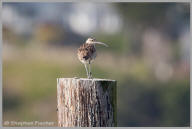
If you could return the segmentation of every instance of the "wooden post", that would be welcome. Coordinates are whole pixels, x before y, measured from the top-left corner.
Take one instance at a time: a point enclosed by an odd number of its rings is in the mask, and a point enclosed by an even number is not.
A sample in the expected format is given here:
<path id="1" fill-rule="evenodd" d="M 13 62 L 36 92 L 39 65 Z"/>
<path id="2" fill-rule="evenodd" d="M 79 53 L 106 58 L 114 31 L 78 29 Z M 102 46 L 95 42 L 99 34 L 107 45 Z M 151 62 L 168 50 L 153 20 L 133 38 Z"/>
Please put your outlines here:
<path id="1" fill-rule="evenodd" d="M 58 126 L 61 127 L 108 127 L 117 126 L 116 114 L 117 110 L 116 106 L 116 81 L 114 80 L 102 79 L 92 79 L 78 78 L 80 79 L 72 78 L 57 78 L 57 100 L 58 106 L 57 104 L 58 112 L 57 110 L 58 122 Z"/>

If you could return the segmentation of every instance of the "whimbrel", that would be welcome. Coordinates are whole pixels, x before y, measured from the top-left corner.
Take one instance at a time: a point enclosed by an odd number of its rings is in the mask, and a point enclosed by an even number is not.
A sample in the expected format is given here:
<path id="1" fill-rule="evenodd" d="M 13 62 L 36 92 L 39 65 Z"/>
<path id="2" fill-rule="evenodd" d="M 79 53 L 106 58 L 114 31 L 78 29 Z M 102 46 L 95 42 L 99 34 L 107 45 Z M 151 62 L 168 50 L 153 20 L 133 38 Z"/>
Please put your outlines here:
<path id="1" fill-rule="evenodd" d="M 92 78 L 91 67 L 92 66 L 90 66 L 92 62 L 93 62 L 96 57 L 97 53 L 96 55 L 96 51 L 95 44 L 105 45 L 104 46 L 108 47 L 108 45 L 104 43 L 96 41 L 96 39 L 92 37 L 88 38 L 84 44 L 80 46 L 79 50 L 78 48 L 78 54 L 77 52 L 78 58 L 84 65 L 86 70 L 87 76 L 89 79 Z M 89 64 L 89 71 L 88 69 L 87 65 L 88 66 Z"/>

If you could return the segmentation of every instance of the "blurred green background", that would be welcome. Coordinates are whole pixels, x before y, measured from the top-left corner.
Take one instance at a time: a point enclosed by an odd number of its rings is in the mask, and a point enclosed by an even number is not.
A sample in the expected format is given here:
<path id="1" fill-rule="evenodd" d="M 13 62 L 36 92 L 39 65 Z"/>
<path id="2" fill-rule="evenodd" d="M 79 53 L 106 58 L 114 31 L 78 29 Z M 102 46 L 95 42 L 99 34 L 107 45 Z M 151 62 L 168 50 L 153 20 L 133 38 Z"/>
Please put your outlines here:
<path id="1" fill-rule="evenodd" d="M 97 40 L 109 44 L 108 48 L 97 46 L 98 55 L 95 61 L 92 65 L 92 73 L 95 78 L 108 78 L 117 80 L 117 104 L 118 109 L 117 114 L 118 126 L 190 126 L 190 39 L 190 32 L 189 28 L 190 22 L 190 3 L 20 3 L 4 3 L 2 11 L 3 33 L 3 121 L 52 121 L 56 123 L 52 126 L 57 126 L 57 114 L 56 109 L 57 103 L 56 92 L 56 78 L 63 77 L 86 77 L 86 73 L 83 64 L 77 59 L 77 48 L 90 36 L 94 36 Z"/>

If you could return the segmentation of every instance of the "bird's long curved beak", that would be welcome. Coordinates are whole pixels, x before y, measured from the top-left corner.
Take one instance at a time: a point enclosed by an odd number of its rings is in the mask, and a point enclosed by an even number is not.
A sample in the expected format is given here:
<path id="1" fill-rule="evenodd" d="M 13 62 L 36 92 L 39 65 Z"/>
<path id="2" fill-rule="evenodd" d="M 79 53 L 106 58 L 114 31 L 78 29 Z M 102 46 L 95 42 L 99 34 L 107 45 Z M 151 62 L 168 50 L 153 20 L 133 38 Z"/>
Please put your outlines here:
<path id="1" fill-rule="evenodd" d="M 93 42 L 93 44 L 105 45 L 103 46 L 108 47 L 108 45 L 104 43 L 100 42 Z"/>

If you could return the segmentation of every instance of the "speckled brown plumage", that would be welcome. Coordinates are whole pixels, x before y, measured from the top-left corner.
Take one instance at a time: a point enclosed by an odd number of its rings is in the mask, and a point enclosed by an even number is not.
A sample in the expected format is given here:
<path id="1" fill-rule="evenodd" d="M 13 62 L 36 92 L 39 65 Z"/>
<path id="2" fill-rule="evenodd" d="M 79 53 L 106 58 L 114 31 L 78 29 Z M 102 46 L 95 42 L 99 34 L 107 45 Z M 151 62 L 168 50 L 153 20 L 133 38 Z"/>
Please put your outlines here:
<path id="1" fill-rule="evenodd" d="M 78 49 L 78 57 L 81 62 L 86 63 L 90 63 L 95 59 L 96 55 L 96 50 L 94 45 L 93 44 L 89 44 L 85 43 Z"/>

